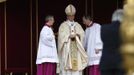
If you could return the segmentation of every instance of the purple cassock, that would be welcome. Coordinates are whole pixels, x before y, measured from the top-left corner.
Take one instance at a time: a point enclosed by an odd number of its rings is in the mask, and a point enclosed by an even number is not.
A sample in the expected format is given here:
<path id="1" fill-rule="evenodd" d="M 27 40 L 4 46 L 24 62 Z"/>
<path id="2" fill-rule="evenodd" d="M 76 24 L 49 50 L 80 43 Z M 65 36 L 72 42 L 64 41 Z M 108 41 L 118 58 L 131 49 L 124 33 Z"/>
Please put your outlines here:
<path id="1" fill-rule="evenodd" d="M 37 67 L 37 75 L 56 75 L 56 63 L 45 63 L 41 64 L 38 64 Z"/>

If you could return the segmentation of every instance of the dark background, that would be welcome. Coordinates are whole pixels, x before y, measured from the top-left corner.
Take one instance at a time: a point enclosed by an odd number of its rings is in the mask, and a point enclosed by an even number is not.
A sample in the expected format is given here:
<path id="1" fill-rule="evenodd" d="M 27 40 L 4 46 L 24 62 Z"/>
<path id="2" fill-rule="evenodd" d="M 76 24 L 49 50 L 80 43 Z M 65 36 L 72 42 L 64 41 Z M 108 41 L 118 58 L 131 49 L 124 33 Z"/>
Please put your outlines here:
<path id="1" fill-rule="evenodd" d="M 46 15 L 51 14 L 55 16 L 54 32 L 57 33 L 60 23 L 61 23 L 66 20 L 66 16 L 64 11 L 66 6 L 71 3 L 72 4 L 75 6 L 77 11 L 75 20 L 79 22 L 82 26 L 84 29 L 85 27 L 82 23 L 81 17 L 86 13 L 85 10 L 86 10 L 85 6 L 86 4 L 86 0 L 9 0 L 5 3 L 0 3 L 0 59 L 0 74 L 3 75 L 6 73 L 10 73 L 11 72 L 16 73 L 16 75 L 27 72 L 30 75 L 36 75 L 36 66 L 35 62 L 36 58 L 38 41 L 38 37 L 41 29 L 44 24 L 44 19 Z M 111 16 L 114 10 L 118 8 L 122 8 L 123 4 L 123 1 L 121 0 L 87 0 L 87 13 L 93 16 L 95 22 L 97 22 L 103 25 L 103 24 L 110 23 L 111 21 Z M 5 9 L 6 7 L 6 11 L 5 13 Z M 5 16 L 6 14 L 6 18 L 5 20 Z M 6 38 L 5 36 L 6 34 Z M 6 39 L 6 43 L 5 41 Z"/>

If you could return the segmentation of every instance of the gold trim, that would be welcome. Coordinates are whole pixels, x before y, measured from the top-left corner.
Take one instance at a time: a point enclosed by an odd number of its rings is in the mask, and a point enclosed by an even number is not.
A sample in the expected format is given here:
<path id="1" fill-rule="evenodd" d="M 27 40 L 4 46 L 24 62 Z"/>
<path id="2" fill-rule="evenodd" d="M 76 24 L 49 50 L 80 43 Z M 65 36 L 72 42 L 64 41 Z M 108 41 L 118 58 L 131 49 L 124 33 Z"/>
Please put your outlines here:
<path id="1" fill-rule="evenodd" d="M 36 0 L 36 48 L 38 48 L 38 0 Z"/>
<path id="2" fill-rule="evenodd" d="M 33 39 L 32 36 L 33 35 L 32 32 L 32 0 L 30 0 L 30 48 L 31 50 L 30 51 L 31 55 L 30 53 L 31 57 L 30 55 L 31 59 L 31 70 L 30 68 L 31 72 L 31 75 L 33 75 L 33 67 L 32 69 L 33 65 L 33 61 L 32 63 L 33 57 L 32 52 L 33 54 L 32 48 L 33 50 L 32 46 L 32 42 L 33 44 L 32 39 Z"/>
<path id="3" fill-rule="evenodd" d="M 7 12 L 6 1 L 4 4 L 4 11 L 5 15 L 4 13 L 4 18 L 5 30 L 5 70 L 7 70 Z"/>

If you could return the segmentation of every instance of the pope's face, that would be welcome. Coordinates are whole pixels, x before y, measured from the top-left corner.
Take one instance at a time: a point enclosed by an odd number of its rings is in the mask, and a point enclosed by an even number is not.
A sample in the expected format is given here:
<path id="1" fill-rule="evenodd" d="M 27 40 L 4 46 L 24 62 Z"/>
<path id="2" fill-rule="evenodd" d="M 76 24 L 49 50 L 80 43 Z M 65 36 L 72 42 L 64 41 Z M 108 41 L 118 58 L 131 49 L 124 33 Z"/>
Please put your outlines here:
<path id="1" fill-rule="evenodd" d="M 74 21 L 75 17 L 74 15 L 70 15 L 66 17 L 68 18 L 67 19 L 71 21 Z"/>

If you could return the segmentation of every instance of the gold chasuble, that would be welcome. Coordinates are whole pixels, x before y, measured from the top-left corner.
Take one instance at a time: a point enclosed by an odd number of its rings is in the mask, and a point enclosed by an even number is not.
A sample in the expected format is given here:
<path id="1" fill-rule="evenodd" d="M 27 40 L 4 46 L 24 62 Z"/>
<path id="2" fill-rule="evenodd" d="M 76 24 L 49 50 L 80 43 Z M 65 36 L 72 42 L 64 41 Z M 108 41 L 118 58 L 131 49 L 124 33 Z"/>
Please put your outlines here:
<path id="1" fill-rule="evenodd" d="M 77 61 L 78 57 L 77 58 L 78 55 L 77 50 L 78 50 L 75 39 L 74 41 L 71 41 L 70 48 L 71 51 L 70 52 L 72 60 L 71 61 L 72 66 L 72 70 L 78 70 L 78 59 Z"/>
<path id="2" fill-rule="evenodd" d="M 58 50 L 60 61 L 60 68 L 61 72 L 63 70 L 68 71 L 66 70 L 71 71 L 82 71 L 87 65 L 88 61 L 88 57 L 82 45 L 84 36 L 84 32 L 81 26 L 81 25 L 76 22 L 73 23 L 74 27 L 73 25 L 73 30 L 70 30 L 72 29 L 68 22 L 70 21 L 66 21 L 62 23 L 59 29 L 58 38 Z M 75 31 L 73 32 L 79 35 L 80 36 L 76 36 L 73 40 L 69 38 L 70 35 L 72 31 Z M 63 73 L 62 75 L 64 75 Z"/>

